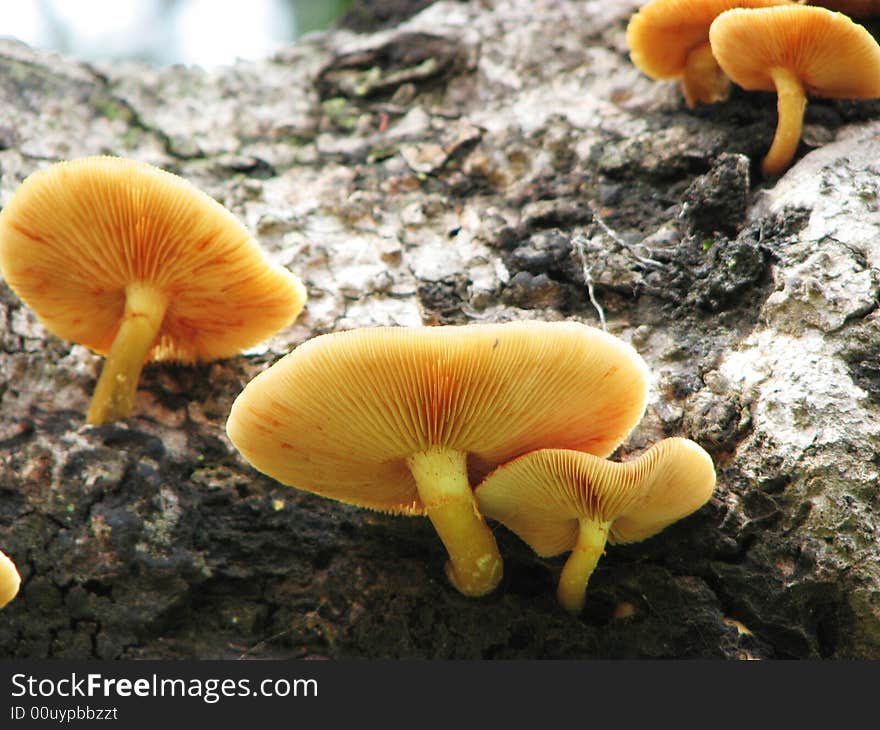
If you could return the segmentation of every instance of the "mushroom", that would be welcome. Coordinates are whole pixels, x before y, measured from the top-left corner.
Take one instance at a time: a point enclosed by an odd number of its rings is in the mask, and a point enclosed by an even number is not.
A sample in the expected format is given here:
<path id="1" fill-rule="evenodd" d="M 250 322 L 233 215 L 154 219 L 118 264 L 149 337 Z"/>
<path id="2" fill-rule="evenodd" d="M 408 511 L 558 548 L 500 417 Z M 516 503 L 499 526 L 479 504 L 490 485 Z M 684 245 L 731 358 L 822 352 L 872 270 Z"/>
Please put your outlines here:
<path id="1" fill-rule="evenodd" d="M 476 501 L 484 515 L 507 526 L 544 558 L 571 551 L 560 575 L 557 597 L 561 605 L 571 613 L 579 613 L 584 606 L 586 586 L 607 543 L 626 543 L 644 540 L 698 509 L 710 498 L 716 482 L 712 458 L 695 442 L 681 438 L 670 438 L 658 442 L 637 459 L 623 463 L 615 463 L 586 453 L 561 449 L 540 449 L 498 467 L 475 490 Z"/>
<path id="2" fill-rule="evenodd" d="M 15 598 L 19 590 L 20 584 L 20 576 L 16 567 L 12 560 L 4 553 L 0 550 L 0 610 Z"/>
<path id="3" fill-rule="evenodd" d="M 464 595 L 481 596 L 495 589 L 503 574 L 496 541 L 476 506 L 471 486 L 497 465 L 547 444 L 607 455 L 625 438 L 644 413 L 647 387 L 647 365 L 627 343 L 597 329 L 574 322 L 519 322 L 515 323 L 410 328 L 376 327 L 333 333 L 311 339 L 253 379 L 233 403 L 226 429 L 232 443 L 256 469 L 284 483 L 350 504 L 400 514 L 428 516 L 450 555 L 446 570 L 450 582 Z"/>
<path id="4" fill-rule="evenodd" d="M 778 115 L 776 132 L 770 148 L 762 163 L 762 173 L 768 177 L 780 175 L 791 163 L 800 140 L 807 93 L 828 98 L 880 98 L 880 48 L 869 32 L 842 14 L 812 6 L 788 5 L 761 9 L 733 9 L 720 14 L 710 26 L 710 40 L 713 54 L 723 70 L 733 81 L 747 90 L 776 91 Z"/>
<path id="5" fill-rule="evenodd" d="M 698 103 L 706 104 L 727 100 L 730 92 L 729 81 L 714 59 L 709 43 L 709 28 L 713 20 L 722 12 L 735 7 L 764 7 L 784 4 L 791 0 L 652 0 L 631 17 L 627 29 L 627 42 L 633 64 L 649 77 L 659 80 L 678 78 L 687 104 L 691 109 Z"/>
<path id="6" fill-rule="evenodd" d="M 32 308 L 47 330 L 107 356 L 88 411 L 87 422 L 97 424 L 130 416 L 140 374 L 146 360 L 192 363 L 227 357 L 256 344 L 292 322 L 303 308 L 307 293 L 298 278 L 284 268 L 270 263 L 248 231 L 227 209 L 182 178 L 142 162 L 101 155 L 57 163 L 28 176 L 0 213 L 0 269 L 12 289 Z"/>

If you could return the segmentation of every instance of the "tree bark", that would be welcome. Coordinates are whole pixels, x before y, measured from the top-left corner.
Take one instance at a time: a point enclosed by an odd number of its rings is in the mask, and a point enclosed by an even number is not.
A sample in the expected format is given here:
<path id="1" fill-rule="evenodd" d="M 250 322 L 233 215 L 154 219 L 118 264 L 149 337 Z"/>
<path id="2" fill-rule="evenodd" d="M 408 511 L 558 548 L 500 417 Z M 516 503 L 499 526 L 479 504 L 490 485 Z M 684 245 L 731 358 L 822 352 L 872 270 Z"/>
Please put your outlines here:
<path id="1" fill-rule="evenodd" d="M 582 658 L 591 657 L 848 658 L 880 657 L 880 320 L 877 315 L 880 224 L 875 166 L 880 153 L 878 102 L 809 101 L 802 158 L 778 181 L 762 182 L 758 168 L 776 125 L 773 96 L 735 90 L 729 102 L 688 110 L 675 83 L 648 80 L 628 60 L 624 28 L 637 2 L 498 0 L 491 2 L 438 2 L 396 27 L 365 36 L 342 30 L 311 35 L 269 59 L 209 72 L 196 68 L 88 64 L 0 42 L 0 194 L 5 203 L 27 174 L 55 160 L 106 153 L 138 158 L 184 175 L 240 215 L 272 257 L 304 278 L 311 298 L 296 325 L 239 357 L 195 367 L 147 365 L 128 420 L 94 427 L 84 420 L 102 361 L 86 349 L 50 335 L 5 284 L 0 284 L 0 547 L 19 564 L 23 590 L 0 615 L 0 657 L 151 658 Z M 481 600 L 460 596 L 444 578 L 445 551 L 427 519 L 387 516 L 339 504 L 276 483 L 249 468 L 224 435 L 228 409 L 246 381 L 312 335 L 350 327 L 565 318 L 601 324 L 643 354 L 655 376 L 647 416 L 615 458 L 629 458 L 664 436 L 688 435 L 712 453 L 719 475 L 715 496 L 701 510 L 642 544 L 608 547 L 590 581 L 584 614 L 572 617 L 556 604 L 555 587 L 565 558 L 542 560 L 503 527 L 493 526 L 506 569 L 500 589 Z"/>

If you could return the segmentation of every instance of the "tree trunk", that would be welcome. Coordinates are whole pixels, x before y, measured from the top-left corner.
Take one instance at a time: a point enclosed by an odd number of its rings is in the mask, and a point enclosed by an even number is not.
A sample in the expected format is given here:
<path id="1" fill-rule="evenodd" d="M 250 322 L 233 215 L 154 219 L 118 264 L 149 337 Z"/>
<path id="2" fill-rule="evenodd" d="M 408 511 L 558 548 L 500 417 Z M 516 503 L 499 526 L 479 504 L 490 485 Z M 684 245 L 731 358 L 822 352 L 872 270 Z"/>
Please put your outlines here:
<path id="1" fill-rule="evenodd" d="M 880 231 L 876 161 L 880 156 L 878 102 L 809 101 L 801 160 L 778 181 L 762 182 L 758 167 L 776 127 L 774 98 L 735 89 L 729 102 L 688 110 L 675 83 L 651 81 L 631 65 L 625 43 L 626 22 L 638 3 L 573 0 L 438 2 L 396 27 L 366 36 L 342 30 L 311 35 L 269 59 L 209 72 L 196 68 L 85 64 L 0 41 L 0 193 L 5 203 L 27 174 L 55 160 L 106 153 L 138 158 L 184 175 L 240 215 L 272 257 L 302 277 L 310 291 L 306 310 L 294 326 L 240 357 L 195 367 L 147 365 L 129 419 L 93 428 L 84 419 L 102 359 L 47 332 L 7 286 L 0 283 L 0 547 L 16 561 L 24 579 L 20 595 L 0 615 L 0 656 L 92 658 L 293 658 L 880 657 L 880 319 L 877 314 Z M 339 504 L 274 482 L 248 466 L 227 440 L 223 426 L 232 401 L 251 377 L 314 334 L 353 327 L 566 318 L 600 325 L 600 313 L 611 332 L 634 344 L 655 374 L 647 416 L 615 458 L 631 457 L 665 435 L 688 435 L 712 453 L 719 474 L 715 495 L 704 508 L 644 543 L 609 547 L 591 578 L 584 613 L 573 617 L 556 605 L 555 588 L 565 557 L 540 559 L 506 529 L 493 526 L 506 567 L 500 590 L 482 599 L 465 599 L 444 578 L 445 550 L 427 519 L 389 516 Z"/>

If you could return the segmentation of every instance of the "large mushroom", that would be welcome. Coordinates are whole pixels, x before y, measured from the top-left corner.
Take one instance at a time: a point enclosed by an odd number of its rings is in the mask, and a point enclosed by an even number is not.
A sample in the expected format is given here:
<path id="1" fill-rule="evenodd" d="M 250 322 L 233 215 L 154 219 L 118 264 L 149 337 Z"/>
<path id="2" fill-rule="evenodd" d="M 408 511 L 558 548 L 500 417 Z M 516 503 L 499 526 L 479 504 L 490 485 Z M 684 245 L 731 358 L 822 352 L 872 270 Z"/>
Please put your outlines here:
<path id="1" fill-rule="evenodd" d="M 475 490 L 478 505 L 484 515 L 506 525 L 544 558 L 571 551 L 559 578 L 557 596 L 560 603 L 568 612 L 577 613 L 584 607 L 587 583 L 605 549 L 606 542 L 626 543 L 644 540 L 702 506 L 712 494 L 716 479 L 712 459 L 697 443 L 681 438 L 669 438 L 656 444 L 638 458 L 628 462 L 617 463 L 576 451 L 556 449 L 536 450 L 501 466 L 491 473 Z"/>
<path id="2" fill-rule="evenodd" d="M 0 610 L 15 598 L 19 590 L 21 580 L 17 569 L 13 561 L 4 553 L 0 550 Z"/>
<path id="3" fill-rule="evenodd" d="M 228 210 L 184 179 L 145 163 L 103 155 L 56 163 L 27 177 L 0 213 L 0 269 L 12 289 L 32 308 L 47 330 L 107 356 L 88 411 L 87 422 L 96 424 L 129 416 L 141 370 L 146 360 L 170 360 L 189 364 L 231 356 L 265 339 L 292 322 L 304 306 L 306 291 L 296 275 L 270 262 L 247 230 Z"/>
<path id="4" fill-rule="evenodd" d="M 729 80 L 714 59 L 709 43 L 709 26 L 720 13 L 732 8 L 741 7 L 757 8 L 784 4 L 792 0 L 652 0 L 631 17 L 627 29 L 627 42 L 633 64 L 649 77 L 659 80 L 678 79 L 688 106 L 692 108 L 698 103 L 707 104 L 727 100 L 730 92 Z"/>
<path id="5" fill-rule="evenodd" d="M 644 414 L 648 375 L 644 362 L 628 344 L 595 328 L 572 322 L 521 322 L 517 323 L 411 328 L 368 328 L 328 334 L 311 339 L 252 380 L 233 403 L 226 430 L 232 442 L 253 467 L 283 483 L 352 504 L 394 513 L 428 516 L 450 555 L 446 573 L 454 586 L 465 595 L 478 596 L 494 590 L 502 576 L 502 564 L 495 541 L 474 500 L 471 485 L 500 464 L 536 448 L 552 445 L 606 456 L 619 445 Z"/>
<path id="6" fill-rule="evenodd" d="M 733 9 L 720 14 L 709 27 L 712 51 L 720 66 L 733 81 L 747 90 L 776 91 L 778 116 L 776 132 L 771 146 L 762 163 L 763 175 L 770 177 L 779 175 L 788 167 L 795 155 L 801 136 L 807 94 L 830 98 L 880 98 L 880 47 L 868 31 L 844 15 L 823 8 L 799 5 L 788 5 L 761 9 Z"/>

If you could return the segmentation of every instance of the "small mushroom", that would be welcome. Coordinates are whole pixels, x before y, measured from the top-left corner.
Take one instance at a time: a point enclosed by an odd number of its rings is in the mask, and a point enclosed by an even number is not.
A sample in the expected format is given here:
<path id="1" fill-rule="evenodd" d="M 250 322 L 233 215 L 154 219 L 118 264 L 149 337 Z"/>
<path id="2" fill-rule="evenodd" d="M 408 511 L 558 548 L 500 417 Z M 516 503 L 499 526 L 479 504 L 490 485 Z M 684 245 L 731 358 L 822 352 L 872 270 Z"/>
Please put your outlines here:
<path id="1" fill-rule="evenodd" d="M 17 568 L 11 559 L 4 553 L 0 550 L 0 610 L 15 598 L 19 590 L 21 580 Z"/>
<path id="2" fill-rule="evenodd" d="M 679 79 L 687 105 L 692 108 L 698 103 L 707 104 L 727 100 L 730 92 L 729 80 L 713 57 L 709 42 L 709 28 L 712 22 L 721 12 L 738 7 L 764 7 L 784 4 L 791 0 L 652 0 L 631 17 L 627 30 L 627 42 L 633 64 L 649 77 L 659 80 Z"/>
<path id="3" fill-rule="evenodd" d="M 255 468 L 283 483 L 347 503 L 398 514 L 427 515 L 448 551 L 447 577 L 464 595 L 479 596 L 494 590 L 502 576 L 502 564 L 495 540 L 476 506 L 471 486 L 497 465 L 536 448 L 553 445 L 607 455 L 625 438 L 644 413 L 648 375 L 644 362 L 628 344 L 595 328 L 572 322 L 519 322 L 515 323 L 411 328 L 379 327 L 332 333 L 311 339 L 252 380 L 233 403 L 226 430 L 233 444 Z"/>
<path id="4" fill-rule="evenodd" d="M 541 449 L 520 457 L 497 468 L 475 490 L 478 505 L 485 516 L 503 523 L 527 543 L 543 558 L 571 551 L 560 575 L 557 594 L 560 604 L 571 613 L 580 613 L 585 603 L 585 591 L 589 579 L 604 551 L 606 540 L 612 544 L 641 541 L 695 511 L 709 499 L 716 483 L 712 458 L 696 443 L 682 438 L 670 438 L 659 442 L 634 461 L 617 463 L 573 450 Z"/>
<path id="5" fill-rule="evenodd" d="M 230 356 L 265 339 L 295 320 L 307 298 L 300 280 L 284 268 L 270 263 L 246 228 L 220 204 L 178 176 L 140 162 L 116 157 L 90 157 L 58 163 L 28 176 L 0 213 L 0 269 L 12 289 L 32 308 L 47 330 L 107 356 L 88 411 L 87 422 L 97 424 L 126 417 L 131 413 L 140 373 L 147 359 L 195 363 Z"/>
<path id="6" fill-rule="evenodd" d="M 733 9 L 720 14 L 710 26 L 710 41 L 713 54 L 723 70 L 733 81 L 747 90 L 776 91 L 778 116 L 776 132 L 770 148 L 762 163 L 762 173 L 768 177 L 780 175 L 791 163 L 800 141 L 807 94 L 830 98 L 880 98 L 880 48 L 869 32 L 843 14 L 812 6 L 787 5 L 760 9 Z"/>

